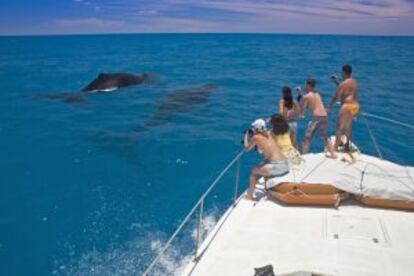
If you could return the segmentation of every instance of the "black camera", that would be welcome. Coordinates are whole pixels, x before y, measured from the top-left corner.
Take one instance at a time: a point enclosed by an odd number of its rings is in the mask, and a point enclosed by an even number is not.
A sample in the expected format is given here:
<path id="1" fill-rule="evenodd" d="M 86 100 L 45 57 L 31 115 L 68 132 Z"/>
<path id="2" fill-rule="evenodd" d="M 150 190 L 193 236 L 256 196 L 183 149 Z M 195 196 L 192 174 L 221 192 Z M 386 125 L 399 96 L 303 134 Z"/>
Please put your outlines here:
<path id="1" fill-rule="evenodd" d="M 251 138 L 255 133 L 254 129 L 252 128 L 247 128 L 249 129 L 245 129 L 243 132 L 243 136 L 244 135 L 247 133 L 249 138 Z M 244 143 L 244 139 L 242 139 L 241 142 L 242 146 Z"/>
<path id="2" fill-rule="evenodd" d="M 246 134 L 247 133 L 249 137 L 252 137 L 255 133 L 254 129 L 252 128 L 247 128 L 249 129 L 245 129 L 243 133 Z"/>

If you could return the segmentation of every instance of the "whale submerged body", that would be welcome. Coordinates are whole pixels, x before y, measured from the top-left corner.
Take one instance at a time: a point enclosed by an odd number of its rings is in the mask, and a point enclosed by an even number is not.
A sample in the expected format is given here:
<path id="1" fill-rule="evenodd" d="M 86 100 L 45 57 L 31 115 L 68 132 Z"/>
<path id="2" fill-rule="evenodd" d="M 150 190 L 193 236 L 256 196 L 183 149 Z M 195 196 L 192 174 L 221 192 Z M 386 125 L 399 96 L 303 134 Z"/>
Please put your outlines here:
<path id="1" fill-rule="evenodd" d="M 217 90 L 217 86 L 211 83 L 198 86 L 185 88 L 176 90 L 169 94 L 164 98 L 159 101 L 156 105 L 156 109 L 154 113 L 146 120 L 145 124 L 147 127 L 152 126 L 157 126 L 163 124 L 170 119 L 173 115 L 185 113 L 191 110 L 195 106 L 203 104 L 207 102 L 211 94 Z"/>
<path id="2" fill-rule="evenodd" d="M 53 100 L 55 100 L 73 104 L 81 104 L 85 103 L 86 99 L 85 98 L 81 93 L 77 92 L 76 93 L 70 92 L 66 92 L 62 93 L 58 93 L 40 94 L 33 96 L 38 99 Z"/>
<path id="3" fill-rule="evenodd" d="M 108 92 L 124 87 L 141 84 L 148 80 L 149 78 L 148 74 L 144 73 L 142 74 L 120 73 L 100 73 L 97 77 L 81 90 L 83 92 Z"/>

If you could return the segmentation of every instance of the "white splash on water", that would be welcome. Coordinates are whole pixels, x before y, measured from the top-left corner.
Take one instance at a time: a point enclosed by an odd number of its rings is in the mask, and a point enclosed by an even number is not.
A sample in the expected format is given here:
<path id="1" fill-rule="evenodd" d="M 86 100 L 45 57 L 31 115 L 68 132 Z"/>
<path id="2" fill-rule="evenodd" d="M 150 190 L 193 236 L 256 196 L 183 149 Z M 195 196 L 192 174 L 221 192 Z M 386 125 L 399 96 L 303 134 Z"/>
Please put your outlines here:
<path id="1" fill-rule="evenodd" d="M 217 219 L 213 212 L 209 212 L 206 216 L 203 217 L 200 229 L 201 235 L 201 239 L 203 240 L 211 231 L 215 226 L 217 222 Z M 193 231 L 192 232 L 192 239 L 195 241 L 197 238 L 197 227 L 194 227 Z"/>
<path id="2" fill-rule="evenodd" d="M 180 256 L 180 252 L 173 248 L 170 250 L 160 258 L 158 263 L 155 268 L 151 273 L 151 275 L 181 275 L 184 270 L 186 266 L 191 260 L 192 256 L 190 255 Z M 164 243 L 159 240 L 156 240 L 151 243 L 151 250 L 157 254 L 163 249 Z"/>
<path id="3" fill-rule="evenodd" d="M 176 161 L 177 164 L 188 164 L 189 162 L 180 158 L 177 158 Z"/>
<path id="4" fill-rule="evenodd" d="M 69 264 L 55 262 L 54 275 L 100 275 L 104 276 L 108 275 L 140 275 L 150 262 L 162 249 L 166 241 L 164 234 L 157 234 L 151 233 L 140 236 L 133 240 L 122 245 L 117 245 L 105 250 L 93 249 L 80 255 L 75 254 L 75 248 L 68 246 L 72 260 Z M 174 244 L 162 256 L 150 275 L 181 275 L 184 270 L 193 257 L 194 252 L 187 243 L 178 245 Z M 206 214 L 202 219 L 201 236 L 203 240 L 212 229 L 213 229 L 217 221 L 214 208 L 213 211 Z M 188 235 L 190 242 L 194 242 L 197 236 L 197 226 L 198 218 L 194 218 L 191 224 L 191 229 L 188 229 Z M 131 227 L 136 228 L 140 226 L 135 222 Z"/>

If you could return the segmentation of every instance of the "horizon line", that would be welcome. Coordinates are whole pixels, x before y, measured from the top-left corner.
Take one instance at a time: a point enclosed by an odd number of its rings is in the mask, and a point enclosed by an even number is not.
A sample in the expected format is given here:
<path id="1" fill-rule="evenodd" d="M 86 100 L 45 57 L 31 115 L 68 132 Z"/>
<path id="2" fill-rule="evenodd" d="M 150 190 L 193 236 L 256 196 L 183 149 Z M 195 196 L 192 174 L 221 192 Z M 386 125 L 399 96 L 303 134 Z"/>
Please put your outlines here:
<path id="1" fill-rule="evenodd" d="M 334 33 L 316 33 L 284 32 L 106 32 L 108 33 L 102 32 L 93 32 L 89 33 L 49 33 L 41 34 L 43 33 L 25 34 L 0 34 L 0 37 L 38 37 L 61 36 L 95 36 L 118 35 L 282 35 L 305 36 L 346 36 L 369 37 L 414 37 L 414 34 L 362 34 L 342 33 L 338 34 Z"/>

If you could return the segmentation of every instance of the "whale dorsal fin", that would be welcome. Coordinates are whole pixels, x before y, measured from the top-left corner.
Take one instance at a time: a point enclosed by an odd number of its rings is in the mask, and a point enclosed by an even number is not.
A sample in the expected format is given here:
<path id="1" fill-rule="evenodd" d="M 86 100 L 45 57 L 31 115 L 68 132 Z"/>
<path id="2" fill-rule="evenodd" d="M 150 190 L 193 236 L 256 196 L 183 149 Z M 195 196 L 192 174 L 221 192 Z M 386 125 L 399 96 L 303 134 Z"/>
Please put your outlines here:
<path id="1" fill-rule="evenodd" d="M 105 73 L 99 73 L 97 77 L 98 78 L 102 78 L 107 74 Z"/>

